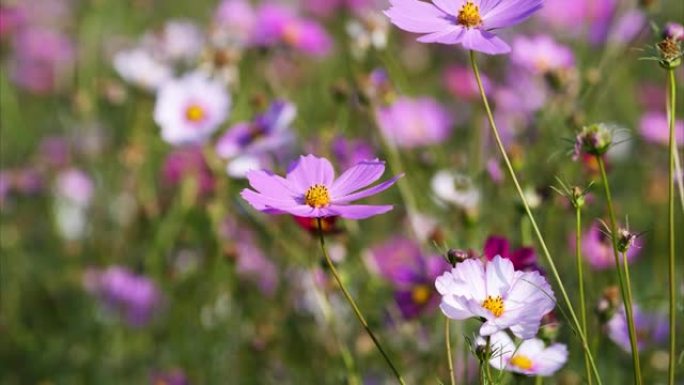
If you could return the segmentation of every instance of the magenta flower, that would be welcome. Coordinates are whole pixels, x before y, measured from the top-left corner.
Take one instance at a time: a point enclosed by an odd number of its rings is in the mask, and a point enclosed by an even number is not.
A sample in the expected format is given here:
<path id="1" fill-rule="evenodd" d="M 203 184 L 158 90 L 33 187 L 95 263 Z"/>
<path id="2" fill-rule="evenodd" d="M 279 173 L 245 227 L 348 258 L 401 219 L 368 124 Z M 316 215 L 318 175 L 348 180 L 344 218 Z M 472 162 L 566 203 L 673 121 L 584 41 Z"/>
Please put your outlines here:
<path id="1" fill-rule="evenodd" d="M 483 253 L 487 260 L 492 261 L 497 255 L 510 260 L 516 270 L 532 271 L 534 270 L 542 272 L 537 262 L 537 257 L 533 247 L 521 247 L 511 251 L 510 243 L 505 237 L 490 235 L 485 242 Z"/>
<path id="2" fill-rule="evenodd" d="M 512 62 L 535 74 L 542 75 L 548 72 L 553 71 L 567 69 L 574 66 L 574 54 L 570 48 L 555 41 L 551 36 L 545 35 L 538 35 L 533 37 L 527 37 L 521 36 L 516 38 L 513 43 L 514 50 L 511 56 Z"/>
<path id="3" fill-rule="evenodd" d="M 495 35 L 493 31 L 499 29 L 509 27 L 522 22 L 542 7 L 542 0 L 432 0 L 433 4 L 416 0 L 390 0 L 392 7 L 385 12 L 393 24 L 406 31 L 425 34 L 416 40 L 425 43 L 461 44 L 464 48 L 493 55 L 507 53 L 511 50 L 509 45 Z"/>
<path id="4" fill-rule="evenodd" d="M 603 270 L 615 267 L 615 262 L 611 237 L 603 232 L 599 223 L 595 222 L 582 236 L 582 253 L 584 258 L 591 267 L 596 270 Z M 635 246 L 629 248 L 626 255 L 628 263 L 633 262 L 639 254 L 642 242 L 637 238 Z M 574 254 L 575 251 L 575 233 L 569 239 L 570 248 Z M 618 260 L 622 263 L 622 257 Z"/>
<path id="5" fill-rule="evenodd" d="M 402 174 L 370 188 L 363 189 L 380 178 L 385 169 L 385 163 L 376 159 L 363 161 L 346 171 L 336 179 L 333 167 L 327 159 L 308 155 L 301 156 L 299 160 L 288 172 L 285 178 L 263 170 L 256 170 L 246 173 L 252 189 L 243 189 L 241 196 L 255 209 L 272 214 L 282 214 L 286 213 L 302 217 L 320 217 L 339 216 L 350 219 L 363 219 L 390 211 L 393 205 L 355 205 L 350 202 L 376 194 L 392 186 Z"/>
<path id="6" fill-rule="evenodd" d="M 667 146 L 669 143 L 669 124 L 667 115 L 665 113 L 655 112 L 647 112 L 641 118 L 639 127 L 640 133 L 646 141 Z M 675 120 L 675 138 L 678 146 L 684 145 L 684 121 L 680 120 Z"/>
<path id="7" fill-rule="evenodd" d="M 414 98 L 404 97 L 399 97 L 394 103 L 386 107 L 377 108 L 375 116 L 379 127 L 384 136 L 398 147 L 403 148 L 412 148 L 440 144 L 450 137 L 453 124 L 453 118 L 446 107 L 429 97 Z"/>

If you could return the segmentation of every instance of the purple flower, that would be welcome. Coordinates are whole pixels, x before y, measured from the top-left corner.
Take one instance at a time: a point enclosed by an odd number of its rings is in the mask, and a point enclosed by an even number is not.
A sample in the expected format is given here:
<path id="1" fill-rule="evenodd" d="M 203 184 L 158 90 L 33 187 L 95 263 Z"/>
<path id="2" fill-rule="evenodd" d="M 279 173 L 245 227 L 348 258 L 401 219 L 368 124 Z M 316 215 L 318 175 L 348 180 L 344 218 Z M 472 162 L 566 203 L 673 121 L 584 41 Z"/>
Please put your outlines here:
<path id="1" fill-rule="evenodd" d="M 509 27 L 522 22 L 542 7 L 542 0 L 432 0 L 433 5 L 427 2 L 412 0 L 390 0 L 392 7 L 385 12 L 390 18 L 393 24 L 406 31 L 425 34 L 417 40 L 426 43 L 460 44 L 467 49 L 494 55 L 508 53 L 512 49 L 492 32 L 498 29 Z"/>
<path id="2" fill-rule="evenodd" d="M 487 336 L 508 329 L 519 338 L 528 339 L 535 336 L 540 326 L 542 318 L 555 307 L 554 293 L 545 278 L 535 271 L 531 272 L 515 271 L 511 260 L 497 256 L 491 261 L 484 262 L 478 259 L 469 259 L 457 264 L 455 268 L 437 278 L 435 285 L 442 297 L 440 308 L 448 318 L 459 320 L 474 318 L 484 319 L 479 331 L 480 335 Z"/>
<path id="3" fill-rule="evenodd" d="M 165 160 L 162 170 L 162 176 L 165 184 L 171 186 L 179 186 L 185 178 L 193 178 L 198 188 L 198 192 L 202 197 L 212 193 L 215 185 L 215 181 L 212 173 L 208 166 L 200 147 L 192 146 L 176 150 L 170 153 Z"/>
<path id="4" fill-rule="evenodd" d="M 59 197 L 66 199 L 75 204 L 84 207 L 89 205 L 93 196 L 95 187 L 91 178 L 83 171 L 76 169 L 70 169 L 59 174 L 56 181 L 56 192 Z"/>
<path id="5" fill-rule="evenodd" d="M 318 217 L 339 216 L 350 219 L 363 219 L 390 211 L 393 205 L 359 205 L 349 204 L 353 201 L 373 195 L 385 190 L 394 184 L 403 174 L 367 189 L 363 189 L 380 178 L 385 169 L 385 163 L 376 159 L 361 162 L 346 171 L 337 178 L 330 162 L 324 158 L 309 155 L 301 157 L 290 169 L 285 178 L 263 170 L 248 172 L 247 177 L 253 189 L 244 189 L 240 195 L 257 210 L 273 214 L 282 214 L 287 213 L 302 217 Z"/>
<path id="6" fill-rule="evenodd" d="M 106 307 L 121 312 L 125 319 L 131 326 L 138 327 L 146 325 L 151 319 L 162 300 L 162 295 L 155 283 L 147 277 L 135 274 L 126 268 L 119 266 L 111 266 L 104 270 L 88 270 L 84 277 L 84 285 L 87 290 L 101 299 Z"/>
<path id="7" fill-rule="evenodd" d="M 455 65 L 447 68 L 444 72 L 443 77 L 445 86 L 450 93 L 458 98 L 466 100 L 475 100 L 480 98 L 478 86 L 474 74 L 468 67 Z M 491 81 L 486 76 L 482 75 L 482 81 L 485 90 L 489 90 L 492 88 Z"/>
<path id="8" fill-rule="evenodd" d="M 589 42 L 593 44 L 599 44 L 605 41 L 611 23 L 613 19 L 616 6 L 616 0 L 576 0 L 572 1 L 562 0 L 548 0 L 544 2 L 544 7 L 540 14 L 541 18 L 553 27 L 564 34 L 577 35 L 587 33 Z"/>
<path id="9" fill-rule="evenodd" d="M 512 62 L 517 65 L 524 68 L 533 73 L 538 74 L 542 74 L 553 71 L 570 68 L 574 66 L 574 56 L 572 51 L 569 47 L 559 44 L 551 37 L 547 35 L 540 35 L 532 37 L 517 37 L 513 43 L 513 51 L 511 57 Z"/>
<path id="10" fill-rule="evenodd" d="M 376 110 L 376 120 L 383 135 L 397 146 L 401 148 L 413 148 L 443 143 L 451 134 L 453 120 L 447 109 L 433 99 L 425 97 L 415 99 L 407 97 L 399 97 L 394 103 L 386 107 L 381 107 Z"/>
<path id="11" fill-rule="evenodd" d="M 338 165 L 345 169 L 349 168 L 362 161 L 368 159 L 373 159 L 375 151 L 372 145 L 361 139 L 347 139 L 341 136 L 337 136 L 331 143 L 331 151 L 336 160 Z"/>
<path id="12" fill-rule="evenodd" d="M 684 26 L 681 24 L 673 22 L 668 22 L 665 26 L 662 33 L 662 37 L 665 39 L 671 39 L 676 41 L 680 41 L 684 40 Z"/>
<path id="13" fill-rule="evenodd" d="M 665 113 L 655 112 L 646 112 L 641 118 L 639 128 L 640 134 L 648 141 L 656 144 L 669 145 L 669 123 L 667 115 Z M 680 120 L 675 120 L 675 136 L 678 147 L 684 145 L 684 121 Z"/>
<path id="14" fill-rule="evenodd" d="M 529 271 L 533 270 L 540 271 L 540 268 L 537 263 L 537 255 L 532 247 L 521 247 L 511 251 L 509 241 L 504 237 L 492 235 L 485 242 L 483 253 L 487 260 L 493 260 L 497 255 L 510 260 L 516 270 L 520 270 Z"/>
<path id="15" fill-rule="evenodd" d="M 315 56 L 323 56 L 327 54 L 332 47 L 332 40 L 321 25 L 313 21 L 299 17 L 291 10 L 283 6 L 275 4 L 263 4 L 257 12 L 256 24 L 252 38 L 253 43 L 258 46 L 273 46 L 279 44 L 284 44 L 307 54 Z"/>
<path id="16" fill-rule="evenodd" d="M 407 319 L 412 319 L 427 311 L 435 308 L 439 302 L 437 292 L 433 289 L 432 284 L 439 275 L 448 270 L 449 266 L 442 256 L 436 255 L 425 256 L 415 242 L 403 237 L 394 237 L 388 241 L 371 249 L 367 259 L 368 263 L 384 278 L 390 281 L 395 288 L 394 297 L 403 317 Z"/>
<path id="17" fill-rule="evenodd" d="M 646 313 L 642 311 L 635 305 L 633 307 L 634 325 L 636 330 L 637 340 L 637 347 L 640 351 L 650 345 L 659 343 L 665 340 L 668 334 L 668 319 L 659 313 Z M 631 347 L 624 305 L 612 317 L 607 323 L 606 326 L 608 337 L 620 347 L 624 351 L 630 353 Z"/>
<path id="18" fill-rule="evenodd" d="M 162 372 L 156 372 L 151 375 L 151 385 L 189 385 L 190 383 L 185 374 L 182 370 L 178 369 L 174 369 L 174 370 Z"/>
<path id="19" fill-rule="evenodd" d="M 609 235 L 604 234 L 599 223 L 595 223 L 582 235 L 582 254 L 591 267 L 597 270 L 602 270 L 615 267 L 615 260 L 613 252 L 612 240 Z M 640 242 L 637 238 L 636 244 L 627 251 L 626 256 L 628 262 L 632 262 L 639 254 L 640 246 Z M 573 234 L 570 239 L 571 251 L 575 252 L 575 235 Z M 620 255 L 620 263 L 622 263 L 622 258 Z"/>

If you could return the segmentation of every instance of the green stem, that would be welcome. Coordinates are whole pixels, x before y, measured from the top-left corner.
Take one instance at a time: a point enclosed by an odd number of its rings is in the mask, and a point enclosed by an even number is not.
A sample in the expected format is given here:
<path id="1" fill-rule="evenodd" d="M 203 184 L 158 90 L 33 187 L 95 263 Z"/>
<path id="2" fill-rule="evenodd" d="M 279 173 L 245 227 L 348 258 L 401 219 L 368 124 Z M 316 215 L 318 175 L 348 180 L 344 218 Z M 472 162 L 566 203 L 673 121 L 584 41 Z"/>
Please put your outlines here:
<path id="1" fill-rule="evenodd" d="M 634 377 L 635 384 L 640 385 L 642 384 L 636 333 L 634 325 L 632 301 L 631 298 L 631 288 L 628 279 L 626 283 L 622 272 L 623 268 L 620 263 L 618 248 L 618 232 L 616 219 L 612 201 L 612 196 L 605 169 L 605 163 L 602 156 L 596 156 L 599 166 L 603 183 L 608 207 L 610 222 L 610 231 L 617 274 L 623 300 L 628 327 L 632 354 Z M 625 259 L 623 265 L 628 272 L 627 262 Z"/>
<path id="2" fill-rule="evenodd" d="M 451 348 L 450 327 L 450 319 L 445 316 L 445 337 L 446 349 L 448 364 L 449 376 L 451 385 L 456 385 L 454 373 L 453 359 L 452 354 Z"/>
<path id="3" fill-rule="evenodd" d="M 669 159 L 668 198 L 669 245 L 669 352 L 668 379 L 669 385 L 674 385 L 676 366 L 676 350 L 675 346 L 676 338 L 676 303 L 675 250 L 674 186 L 675 172 L 675 157 L 677 154 L 677 149 L 676 138 L 674 133 L 676 105 L 676 90 L 675 73 L 673 69 L 668 69 L 669 80 L 668 84 L 669 118 Z M 683 178 L 679 174 L 677 178 Z"/>
<path id="4" fill-rule="evenodd" d="M 487 336 L 486 338 L 485 355 L 484 353 L 485 360 L 481 363 L 484 367 L 485 377 L 486 379 L 485 383 L 489 385 L 493 385 L 493 381 L 492 378 L 490 361 L 492 353 L 491 350 L 491 336 Z"/>
<path id="5" fill-rule="evenodd" d="M 583 264 L 581 246 L 582 231 L 581 220 L 581 207 L 577 206 L 575 207 L 576 215 L 576 261 L 579 287 L 580 301 L 580 314 L 582 326 L 582 330 L 585 336 L 587 336 L 587 328 L 586 309 L 585 292 L 583 274 Z M 589 357 L 586 351 L 584 355 L 587 384 L 592 385 L 592 380 Z"/>
<path id="6" fill-rule="evenodd" d="M 536 376 L 535 381 L 535 385 L 543 385 L 543 377 L 541 376 Z M 590 381 L 589 383 L 591 383 Z"/>
<path id="7" fill-rule="evenodd" d="M 401 375 L 387 354 L 382 347 L 379 341 L 370 328 L 365 318 L 353 298 L 344 285 L 332 261 L 327 252 L 322 226 L 321 218 L 317 218 L 317 223 L 321 249 L 328 266 L 337 283 L 340 287 L 347 301 L 352 308 L 356 317 L 374 343 L 376 347 L 390 367 L 393 373 L 401 385 L 406 385 Z"/>
<path id="8" fill-rule="evenodd" d="M 593 373 L 599 385 L 602 384 L 597 368 L 588 346 L 586 337 L 583 331 L 568 296 L 565 288 L 539 228 L 535 220 L 523 191 L 519 183 L 512 165 L 504 147 L 493 117 L 484 89 L 477 65 L 475 57 L 474 51 L 470 51 L 470 61 L 475 75 L 479 90 L 496 143 L 515 186 L 540 245 L 553 276 L 561 292 L 562 297 L 568 308 L 574 328 L 576 329 L 583 348 L 589 358 Z"/>

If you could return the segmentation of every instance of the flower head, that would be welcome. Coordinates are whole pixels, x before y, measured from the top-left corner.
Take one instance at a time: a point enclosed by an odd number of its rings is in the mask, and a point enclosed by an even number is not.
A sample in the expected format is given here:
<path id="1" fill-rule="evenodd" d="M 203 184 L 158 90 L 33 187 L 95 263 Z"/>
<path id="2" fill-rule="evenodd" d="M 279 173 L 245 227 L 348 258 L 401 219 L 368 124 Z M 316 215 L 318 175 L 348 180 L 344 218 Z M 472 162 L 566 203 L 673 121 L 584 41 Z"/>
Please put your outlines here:
<path id="1" fill-rule="evenodd" d="M 529 376 L 551 376 L 557 371 L 567 362 L 568 356 L 567 345 L 556 343 L 546 347 L 542 340 L 536 338 L 524 340 L 517 346 L 505 332 L 499 332 L 491 335 L 491 347 L 493 354 L 490 360 L 490 365 L 499 370 L 504 370 L 522 374 Z"/>
<path id="2" fill-rule="evenodd" d="M 574 156 L 577 160 L 581 154 L 588 154 L 594 156 L 601 156 L 607 152 L 613 143 L 613 132 L 609 126 L 602 123 L 598 123 L 583 127 L 576 137 L 575 143 Z"/>
<path id="3" fill-rule="evenodd" d="M 509 242 L 506 238 L 494 235 L 492 235 L 485 240 L 484 251 L 484 256 L 490 261 L 494 259 L 497 255 L 510 260 L 516 270 L 541 270 L 537 264 L 537 257 L 533 247 L 521 247 L 511 251 Z"/>
<path id="4" fill-rule="evenodd" d="M 179 79 L 166 82 L 159 89 L 154 110 L 154 120 L 162 129 L 161 135 L 163 139 L 173 145 L 200 144 L 210 136 L 227 117 L 231 97 L 220 83 L 210 79 L 201 73 L 197 72 L 186 75 Z"/>
<path id="5" fill-rule="evenodd" d="M 667 146 L 669 143 L 669 129 L 668 118 L 665 113 L 655 112 L 646 112 L 641 118 L 639 128 L 640 133 L 646 141 Z M 674 126 L 676 142 L 678 146 L 684 146 L 684 121 L 677 119 Z"/>
<path id="6" fill-rule="evenodd" d="M 421 43 L 461 44 L 464 48 L 490 54 L 502 54 L 510 52 L 510 47 L 493 33 L 495 30 L 512 26 L 522 22 L 542 7 L 542 0 L 432 0 L 432 4 L 416 0 L 390 0 L 391 7 L 385 12 L 393 24 L 406 31 L 425 34 L 417 39 Z"/>
<path id="7" fill-rule="evenodd" d="M 353 201 L 373 195 L 385 190 L 394 184 L 403 174 L 369 188 L 363 189 L 379 179 L 385 168 L 384 162 L 377 160 L 362 161 L 336 178 L 333 167 L 327 159 L 309 155 L 300 157 L 284 178 L 263 170 L 253 170 L 246 174 L 252 189 L 243 189 L 241 196 L 257 210 L 273 214 L 289 213 L 296 216 L 319 218 L 333 216 L 339 216 L 350 219 L 363 219 L 390 211 L 394 207 L 390 205 L 359 205 L 349 204 Z"/>
<path id="8" fill-rule="evenodd" d="M 570 68 L 574 66 L 574 56 L 572 50 L 568 47 L 557 43 L 551 36 L 545 35 L 539 35 L 532 37 L 518 37 L 514 40 L 513 45 L 514 49 L 511 58 L 514 63 L 536 74 L 544 74 L 548 72 L 566 69 Z"/>
<path id="9" fill-rule="evenodd" d="M 401 97 L 389 106 L 379 108 L 376 112 L 376 118 L 382 134 L 398 147 L 403 148 L 412 148 L 440 144 L 450 136 L 453 120 L 447 109 L 436 101 L 427 97 L 414 99 L 407 97 Z"/>
<path id="10" fill-rule="evenodd" d="M 662 342 L 668 334 L 668 323 L 666 318 L 660 314 L 642 312 L 636 305 L 633 306 L 634 326 L 636 330 L 637 340 L 637 349 L 641 350 L 652 344 Z M 624 305 L 610 318 L 606 325 L 608 337 L 626 352 L 631 352 L 631 347 Z"/>
<path id="11" fill-rule="evenodd" d="M 491 261 L 484 262 L 480 260 L 470 259 L 456 265 L 456 267 L 437 278 L 435 285 L 442 297 L 441 310 L 449 318 L 460 320 L 475 317 L 485 320 L 480 329 L 480 334 L 485 337 L 508 328 L 515 335 L 521 338 L 531 338 L 537 333 L 543 316 L 551 311 L 555 305 L 555 298 L 552 290 L 546 279 L 537 272 L 526 272 L 514 270 L 513 264 L 510 260 L 497 256 Z"/>

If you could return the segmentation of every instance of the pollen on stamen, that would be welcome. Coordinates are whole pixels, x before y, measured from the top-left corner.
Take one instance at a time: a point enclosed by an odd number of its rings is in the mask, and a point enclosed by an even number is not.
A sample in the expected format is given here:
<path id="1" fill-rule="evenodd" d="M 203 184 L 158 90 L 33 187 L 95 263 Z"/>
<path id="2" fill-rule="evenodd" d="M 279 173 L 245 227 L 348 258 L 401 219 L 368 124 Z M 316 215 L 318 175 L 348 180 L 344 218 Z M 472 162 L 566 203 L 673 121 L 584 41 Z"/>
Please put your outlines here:
<path id="1" fill-rule="evenodd" d="M 499 317 L 503 314 L 504 310 L 504 303 L 501 296 L 492 297 L 494 296 L 488 296 L 482 303 L 482 307 L 490 311 L 495 317 Z"/>
<path id="2" fill-rule="evenodd" d="M 330 202 L 330 197 L 328 188 L 326 186 L 319 184 L 313 184 L 306 192 L 304 198 L 306 204 L 314 208 L 319 208 L 327 206 Z"/>
<path id="3" fill-rule="evenodd" d="M 482 20 L 479 11 L 479 7 L 472 2 L 468 0 L 461 8 L 458 13 L 457 18 L 458 23 L 463 26 L 467 28 L 478 27 L 482 22 Z"/>
<path id="4" fill-rule="evenodd" d="M 185 116 L 188 121 L 196 123 L 202 121 L 206 116 L 206 114 L 204 110 L 201 106 L 194 104 L 193 104 L 188 107 L 187 108 L 185 112 Z"/>

